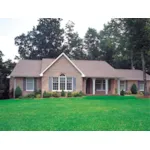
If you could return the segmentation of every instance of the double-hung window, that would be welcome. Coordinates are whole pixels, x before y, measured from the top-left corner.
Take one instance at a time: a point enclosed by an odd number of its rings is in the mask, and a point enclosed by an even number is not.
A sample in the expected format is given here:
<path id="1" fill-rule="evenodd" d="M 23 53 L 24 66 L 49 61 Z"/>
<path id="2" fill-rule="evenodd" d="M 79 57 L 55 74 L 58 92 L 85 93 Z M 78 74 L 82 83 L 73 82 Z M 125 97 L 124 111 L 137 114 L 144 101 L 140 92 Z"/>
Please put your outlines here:
<path id="1" fill-rule="evenodd" d="M 141 81 L 139 83 L 139 91 L 144 91 L 144 83 L 145 82 Z"/>
<path id="2" fill-rule="evenodd" d="M 66 76 L 65 75 L 61 75 L 60 78 L 60 90 L 66 90 L 66 86 L 65 88 L 66 84 Z"/>
<path id="3" fill-rule="evenodd" d="M 73 89 L 73 77 L 67 77 L 63 74 L 62 74 L 58 77 L 53 77 L 52 82 L 52 86 L 53 84 L 52 89 L 54 91 L 60 91 L 62 90 L 67 91 L 72 91 Z"/>
<path id="4" fill-rule="evenodd" d="M 26 91 L 34 91 L 34 78 L 26 78 Z"/>
<path id="5" fill-rule="evenodd" d="M 104 91 L 105 89 L 105 80 L 100 79 L 96 79 L 96 91 Z"/>
<path id="6" fill-rule="evenodd" d="M 73 90 L 72 87 L 73 84 L 72 81 L 73 78 L 71 77 L 67 77 L 67 89 L 68 91 L 71 90 L 69 91 Z"/>
<path id="7" fill-rule="evenodd" d="M 58 77 L 53 77 L 53 90 L 58 90 Z"/>
<path id="8" fill-rule="evenodd" d="M 123 91 L 121 90 L 126 91 L 126 81 L 120 81 L 120 90 Z"/>

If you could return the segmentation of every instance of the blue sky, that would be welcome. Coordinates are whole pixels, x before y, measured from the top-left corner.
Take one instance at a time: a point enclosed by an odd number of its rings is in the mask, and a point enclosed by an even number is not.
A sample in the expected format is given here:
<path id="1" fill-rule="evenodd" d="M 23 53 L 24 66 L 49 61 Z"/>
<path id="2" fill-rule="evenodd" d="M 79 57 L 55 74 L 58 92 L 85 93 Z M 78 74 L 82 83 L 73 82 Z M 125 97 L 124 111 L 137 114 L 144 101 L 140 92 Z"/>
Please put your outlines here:
<path id="1" fill-rule="evenodd" d="M 1 18 L 0 21 L 0 49 L 4 54 L 4 60 L 9 59 L 14 59 L 15 55 L 19 54 L 18 53 L 18 49 L 16 45 L 15 47 L 14 41 L 14 38 L 19 35 L 23 33 L 28 33 L 26 32 L 32 30 L 32 27 L 37 25 L 37 22 L 38 18 L 16 18 L 18 19 Z M 112 18 L 105 17 L 103 18 L 86 18 L 73 18 L 75 19 L 67 18 L 63 19 L 62 26 L 64 26 L 67 22 L 69 20 L 73 21 L 75 24 L 75 29 L 79 34 L 82 38 L 83 37 L 88 27 L 92 27 L 98 29 L 96 30 L 101 30 L 103 27 L 104 23 L 106 23 Z"/>

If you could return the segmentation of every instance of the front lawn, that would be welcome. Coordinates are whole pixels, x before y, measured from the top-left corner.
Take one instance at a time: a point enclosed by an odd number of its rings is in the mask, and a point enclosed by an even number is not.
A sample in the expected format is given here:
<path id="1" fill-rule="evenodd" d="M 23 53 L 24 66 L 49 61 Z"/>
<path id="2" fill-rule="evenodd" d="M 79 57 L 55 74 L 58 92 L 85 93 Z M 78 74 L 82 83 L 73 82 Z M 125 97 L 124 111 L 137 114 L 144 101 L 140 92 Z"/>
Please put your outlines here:
<path id="1" fill-rule="evenodd" d="M 0 131 L 5 130 L 25 130 L 23 131 L 30 130 L 35 131 L 40 130 L 47 131 L 51 130 L 52 131 L 97 131 L 115 130 L 116 131 L 133 130 L 137 131 L 138 130 L 150 131 L 150 100 L 144 100 L 129 96 L 124 97 L 118 96 L 86 96 L 88 97 L 76 98 L 55 98 L 36 100 L 38 99 L 14 100 L 0 100 Z"/>

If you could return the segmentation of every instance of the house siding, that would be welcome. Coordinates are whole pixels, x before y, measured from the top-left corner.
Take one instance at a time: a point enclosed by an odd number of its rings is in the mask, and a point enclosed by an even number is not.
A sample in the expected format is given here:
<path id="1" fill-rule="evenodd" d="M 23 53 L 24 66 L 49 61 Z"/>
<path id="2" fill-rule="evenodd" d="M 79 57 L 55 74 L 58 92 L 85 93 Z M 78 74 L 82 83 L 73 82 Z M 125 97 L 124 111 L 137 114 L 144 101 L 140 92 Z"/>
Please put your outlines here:
<path id="1" fill-rule="evenodd" d="M 16 87 L 19 86 L 20 87 L 22 91 L 22 95 L 24 96 L 28 94 L 32 93 L 32 91 L 25 91 L 23 88 L 23 79 L 25 78 L 21 77 L 17 77 L 15 78 L 16 80 Z M 10 85 L 9 88 L 10 93 L 14 87 L 14 78 L 10 78 L 10 82 L 9 83 Z M 41 89 L 41 78 L 35 78 L 37 79 L 36 83 L 37 81 L 37 90 Z"/>
<path id="2" fill-rule="evenodd" d="M 58 77 L 61 75 L 59 74 L 64 74 L 69 77 L 75 77 L 76 79 L 76 90 L 74 91 L 78 91 L 78 92 L 83 90 L 83 80 L 81 76 L 81 74 L 67 59 L 63 56 L 62 56 L 43 74 L 42 81 L 42 94 L 45 91 L 50 91 L 49 88 L 49 77 Z"/>
<path id="3" fill-rule="evenodd" d="M 137 87 L 138 89 L 138 81 L 136 80 L 128 80 L 127 82 L 128 88 L 127 86 L 127 91 L 130 91 L 131 89 L 131 87 L 134 83 Z M 147 91 L 150 92 L 150 81 L 147 81 Z"/>

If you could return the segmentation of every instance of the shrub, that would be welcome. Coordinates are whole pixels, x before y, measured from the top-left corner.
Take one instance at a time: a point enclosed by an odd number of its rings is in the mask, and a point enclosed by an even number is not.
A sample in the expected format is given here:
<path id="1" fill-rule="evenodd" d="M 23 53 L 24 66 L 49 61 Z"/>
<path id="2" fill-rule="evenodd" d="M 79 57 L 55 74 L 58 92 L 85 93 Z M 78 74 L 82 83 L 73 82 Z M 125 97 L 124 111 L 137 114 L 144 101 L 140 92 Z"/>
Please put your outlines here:
<path id="1" fill-rule="evenodd" d="M 20 87 L 18 85 L 15 90 L 15 97 L 18 98 L 21 96 L 22 96 L 22 91 Z"/>
<path id="2" fill-rule="evenodd" d="M 81 91 L 80 90 L 79 94 L 81 97 L 84 96 L 84 93 Z"/>
<path id="3" fill-rule="evenodd" d="M 61 92 L 61 96 L 64 97 L 67 95 L 65 93 L 63 89 Z"/>
<path id="4" fill-rule="evenodd" d="M 79 92 L 74 92 L 73 95 L 73 97 L 80 97 L 80 96 Z"/>
<path id="5" fill-rule="evenodd" d="M 138 95 L 143 96 L 144 95 L 142 91 L 138 91 Z"/>
<path id="6" fill-rule="evenodd" d="M 43 96 L 43 98 L 48 98 L 52 96 L 53 95 L 49 92 L 44 91 Z"/>
<path id="7" fill-rule="evenodd" d="M 35 98 L 36 97 L 35 93 L 31 93 L 27 95 L 26 94 L 25 98 Z"/>
<path id="8" fill-rule="evenodd" d="M 131 87 L 131 90 L 132 94 L 137 94 L 137 87 L 134 83 Z"/>
<path id="9" fill-rule="evenodd" d="M 121 89 L 120 95 L 123 96 L 124 96 L 125 92 L 122 90 Z"/>
<path id="10" fill-rule="evenodd" d="M 72 93 L 70 92 L 68 92 L 67 95 L 67 97 L 72 97 Z"/>
<path id="11" fill-rule="evenodd" d="M 130 91 L 126 91 L 125 94 L 130 95 L 133 93 Z"/>
<path id="12" fill-rule="evenodd" d="M 41 94 L 41 89 L 37 90 L 34 91 L 35 95 L 40 94 Z"/>
<path id="13" fill-rule="evenodd" d="M 57 92 L 53 92 L 52 95 L 54 97 L 60 97 L 60 94 L 56 91 Z"/>
<path id="14" fill-rule="evenodd" d="M 117 88 L 115 88 L 115 94 L 119 94 L 117 92 Z"/>
<path id="15" fill-rule="evenodd" d="M 41 98 L 41 94 L 37 94 L 36 97 L 37 98 Z"/>

